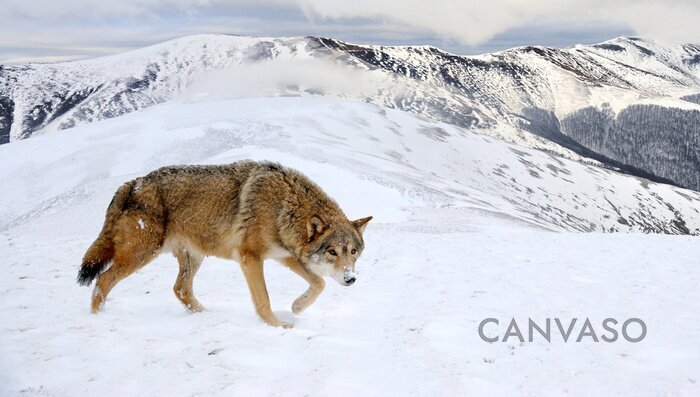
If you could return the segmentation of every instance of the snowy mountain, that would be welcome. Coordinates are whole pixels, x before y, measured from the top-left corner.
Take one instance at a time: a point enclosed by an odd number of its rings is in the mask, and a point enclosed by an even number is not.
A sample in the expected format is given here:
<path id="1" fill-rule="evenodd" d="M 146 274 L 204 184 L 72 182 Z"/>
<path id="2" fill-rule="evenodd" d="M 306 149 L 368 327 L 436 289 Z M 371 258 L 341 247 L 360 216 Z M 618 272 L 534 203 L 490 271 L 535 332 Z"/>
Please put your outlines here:
<path id="1" fill-rule="evenodd" d="M 360 46 L 323 38 L 252 38 L 202 34 L 119 55 L 78 62 L 5 66 L 0 69 L 0 132 L 6 144 L 0 146 L 0 300 L 0 396 L 260 395 L 409 396 L 456 395 L 634 395 L 698 395 L 700 267 L 693 265 L 700 256 L 700 192 L 621 173 L 610 168 L 697 188 L 698 180 L 698 46 L 666 46 L 631 38 L 562 50 L 531 47 L 474 57 L 459 57 L 431 47 Z M 298 316 L 290 312 L 291 303 L 308 285 L 285 268 L 266 262 L 265 273 L 273 310 L 280 319 L 294 323 L 294 329 L 269 328 L 256 317 L 242 273 L 232 261 L 207 257 L 194 283 L 205 313 L 187 313 L 171 293 L 177 270 L 176 258 L 164 254 L 117 286 L 100 315 L 89 314 L 90 291 L 74 284 L 82 255 L 98 233 L 116 187 L 164 165 L 228 163 L 242 159 L 273 160 L 302 171 L 334 198 L 349 217 L 375 216 L 365 233 L 366 248 L 358 261 L 359 279 L 351 288 L 330 284 L 312 307 Z M 528 320 L 573 323 L 568 343 L 552 326 L 552 340 L 511 338 L 487 343 L 478 336 L 478 325 L 486 318 L 499 319 L 486 333 L 504 338 L 510 319 L 517 319 L 525 334 Z M 601 337 L 605 318 L 616 318 L 618 333 L 627 318 L 641 318 L 649 329 L 640 343 L 577 338 L 587 318 Z"/>
<path id="2" fill-rule="evenodd" d="M 7 142 L 125 114 L 160 103 L 216 93 L 219 97 L 272 96 L 333 96 L 411 112 L 417 115 L 471 129 L 508 142 L 660 181 L 700 190 L 700 105 L 693 99 L 700 91 L 700 45 L 666 45 L 637 38 L 620 38 L 596 45 L 567 48 L 524 47 L 480 56 L 457 56 L 429 46 L 399 47 L 357 45 L 324 38 L 261 38 L 198 34 L 110 57 L 54 64 L 6 65 L 0 68 L 0 142 Z"/>
<path id="3" fill-rule="evenodd" d="M 294 156 L 334 167 L 371 182 L 384 192 L 372 200 L 372 208 L 385 203 L 395 211 L 397 194 L 412 199 L 406 204 L 434 207 L 470 207 L 551 230 L 612 232 L 616 231 L 659 232 L 673 234 L 700 234 L 700 193 L 657 183 L 565 159 L 546 153 L 506 143 L 462 128 L 367 104 L 335 100 L 304 98 L 262 98 L 233 100 L 166 103 L 141 112 L 0 146 L 0 167 L 3 171 L 0 228 L 7 229 L 54 211 L 96 198 L 106 203 L 116 187 L 126 179 L 168 164 L 220 162 L 247 157 L 259 158 L 266 153 L 275 153 L 272 158 Z M 364 195 L 365 187 L 353 195 Z"/>
<path id="4" fill-rule="evenodd" d="M 214 100 L 202 97 L 159 104 L 144 110 L 0 146 L 0 250 L 2 274 L 0 278 L 0 396 L 133 395 L 206 396 L 331 395 L 345 396 L 520 395 L 698 395 L 699 277 L 697 237 L 600 231 L 700 233 L 700 193 L 641 179 L 504 142 L 461 127 L 370 104 L 324 97 L 288 97 Z M 208 311 L 190 315 L 174 297 L 171 288 L 177 273 L 176 259 L 165 254 L 117 286 L 100 315 L 89 314 L 90 290 L 76 286 L 75 277 L 84 252 L 100 230 L 107 205 L 118 185 L 163 165 L 227 163 L 246 158 L 274 160 L 303 171 L 333 197 L 350 217 L 375 216 L 365 233 L 366 249 L 358 262 L 359 280 L 350 288 L 330 283 L 316 303 L 300 316 L 290 313 L 291 303 L 307 285 L 284 267 L 268 263 L 265 271 L 273 308 L 281 319 L 296 323 L 292 330 L 267 327 L 255 315 L 241 270 L 231 261 L 207 257 L 195 281 L 195 292 Z M 648 335 L 641 343 L 593 341 L 590 337 L 565 343 L 554 329 L 552 340 L 483 342 L 476 331 L 484 318 L 499 318 L 500 326 L 490 325 L 487 334 L 503 336 L 510 318 L 517 318 L 526 333 L 527 319 L 559 318 L 566 323 L 577 317 L 572 333 L 578 336 L 587 317 L 601 336 L 603 319 L 613 316 L 621 322 L 635 316 L 647 322 Z"/>

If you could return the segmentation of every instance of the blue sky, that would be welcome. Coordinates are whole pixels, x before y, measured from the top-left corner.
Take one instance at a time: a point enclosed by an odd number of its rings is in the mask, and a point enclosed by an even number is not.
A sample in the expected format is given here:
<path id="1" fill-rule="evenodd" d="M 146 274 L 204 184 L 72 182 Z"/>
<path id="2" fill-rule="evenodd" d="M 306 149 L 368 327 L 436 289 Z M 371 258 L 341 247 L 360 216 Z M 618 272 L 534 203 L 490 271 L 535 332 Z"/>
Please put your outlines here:
<path id="1" fill-rule="evenodd" d="M 359 43 L 382 44 L 430 44 L 458 54 L 474 54 L 495 51 L 522 45 L 542 45 L 563 47 L 578 43 L 596 43 L 622 35 L 639 35 L 656 39 L 680 42 L 700 42 L 700 29 L 695 27 L 700 19 L 700 2 L 693 0 L 607 0 L 499 0 L 477 1 L 435 0 L 430 2 L 414 0 L 201 0 L 125 0 L 119 1 L 65 0 L 58 2 L 51 0 L 4 0 L 0 13 L 0 63 L 78 59 L 115 53 L 194 33 L 227 33 L 245 35 L 272 36 L 321 35 Z"/>

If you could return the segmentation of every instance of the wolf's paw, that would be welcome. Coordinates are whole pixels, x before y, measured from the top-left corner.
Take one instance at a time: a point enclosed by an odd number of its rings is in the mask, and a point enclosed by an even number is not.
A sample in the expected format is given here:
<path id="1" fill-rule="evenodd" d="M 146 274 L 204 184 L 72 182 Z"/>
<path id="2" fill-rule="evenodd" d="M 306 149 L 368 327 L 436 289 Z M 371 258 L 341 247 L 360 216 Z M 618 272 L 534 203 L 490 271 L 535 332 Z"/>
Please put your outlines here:
<path id="1" fill-rule="evenodd" d="M 304 303 L 305 302 L 300 302 L 300 299 L 298 299 L 294 301 L 292 307 L 292 311 L 294 314 L 298 314 L 305 310 L 306 306 Z"/>
<path id="2" fill-rule="evenodd" d="M 294 327 L 294 324 L 292 323 L 287 322 L 283 322 L 282 321 L 281 326 L 286 329 L 290 329 Z"/>
<path id="3" fill-rule="evenodd" d="M 185 305 L 185 306 L 190 312 L 197 313 L 205 311 L 205 309 L 200 303 L 196 302 L 192 302 L 192 303 Z"/>
<path id="4" fill-rule="evenodd" d="M 308 291 L 295 300 L 292 305 L 292 311 L 295 315 L 296 314 L 300 313 L 306 309 L 313 301 L 310 300 Z"/>
<path id="5" fill-rule="evenodd" d="M 279 326 L 280 326 L 286 329 L 290 329 L 294 327 L 294 324 L 292 323 L 282 321 L 278 321 L 280 322 L 276 325 Z"/>

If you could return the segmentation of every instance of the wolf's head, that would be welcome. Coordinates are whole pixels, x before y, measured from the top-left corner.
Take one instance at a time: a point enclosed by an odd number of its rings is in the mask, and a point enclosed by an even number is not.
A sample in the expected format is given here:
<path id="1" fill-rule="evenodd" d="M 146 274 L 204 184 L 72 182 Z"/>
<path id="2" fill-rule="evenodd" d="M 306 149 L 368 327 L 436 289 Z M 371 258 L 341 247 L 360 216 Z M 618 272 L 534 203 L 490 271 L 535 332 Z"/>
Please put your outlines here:
<path id="1" fill-rule="evenodd" d="M 371 216 L 353 221 L 344 220 L 330 224 L 318 216 L 314 216 L 308 221 L 307 228 L 308 243 L 307 245 L 308 259 L 305 265 L 312 272 L 320 276 L 331 276 L 341 285 L 349 286 L 356 281 L 355 263 L 364 249 L 363 232 L 367 224 L 372 218 Z"/>

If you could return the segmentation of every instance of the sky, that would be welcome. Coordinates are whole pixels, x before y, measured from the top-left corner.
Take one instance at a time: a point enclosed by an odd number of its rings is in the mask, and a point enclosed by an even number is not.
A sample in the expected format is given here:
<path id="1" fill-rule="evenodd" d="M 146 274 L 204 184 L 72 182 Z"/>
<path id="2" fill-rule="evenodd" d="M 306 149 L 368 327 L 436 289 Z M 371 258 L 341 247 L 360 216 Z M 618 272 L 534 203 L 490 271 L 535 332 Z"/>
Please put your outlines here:
<path id="1" fill-rule="evenodd" d="M 3 0 L 0 9 L 0 63 L 46 62 L 87 58 L 120 52 L 195 33 L 221 33 L 261 36 L 325 36 L 362 44 L 433 45 L 454 53 L 467 55 L 496 51 L 523 45 L 569 46 L 575 44 L 593 44 L 623 35 L 641 36 L 663 41 L 700 43 L 700 0 L 504 0 L 470 1 L 444 0 L 423 1 L 415 0 L 124 0 Z"/>

